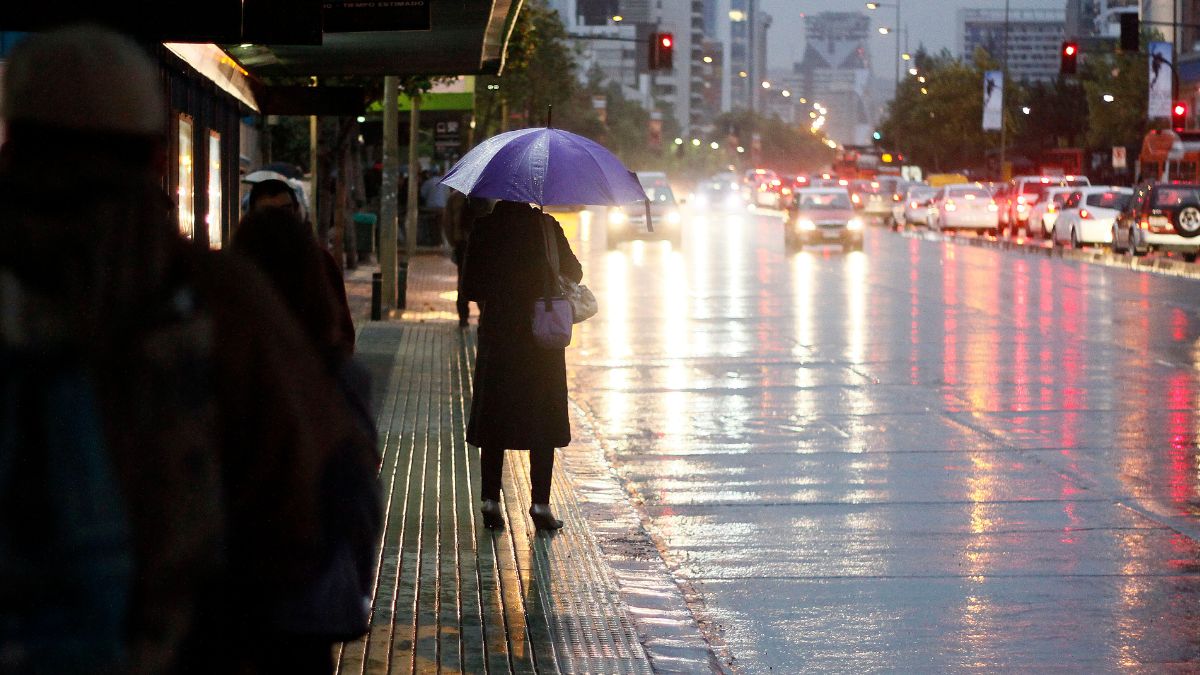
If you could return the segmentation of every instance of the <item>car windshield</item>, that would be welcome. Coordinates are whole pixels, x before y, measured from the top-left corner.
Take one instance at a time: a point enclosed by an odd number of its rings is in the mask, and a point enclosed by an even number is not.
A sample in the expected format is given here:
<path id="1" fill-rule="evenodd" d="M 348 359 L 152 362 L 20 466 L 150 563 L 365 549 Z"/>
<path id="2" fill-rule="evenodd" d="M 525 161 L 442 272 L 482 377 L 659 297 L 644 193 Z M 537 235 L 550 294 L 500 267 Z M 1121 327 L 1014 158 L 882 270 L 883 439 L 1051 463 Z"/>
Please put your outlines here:
<path id="1" fill-rule="evenodd" d="M 1101 208 L 1121 210 L 1126 206 L 1132 195 L 1116 192 L 1104 192 L 1102 193 L 1095 193 L 1087 196 L 1086 203 L 1089 206 Z"/>
<path id="2" fill-rule="evenodd" d="M 909 190 L 908 195 L 909 199 L 914 200 L 924 200 L 932 197 L 937 193 L 936 189 L 928 188 L 915 188 Z"/>
<path id="3" fill-rule="evenodd" d="M 1021 190 L 1021 194 L 1030 195 L 1035 195 L 1040 199 L 1050 187 L 1058 185 L 1056 183 L 1029 182 L 1022 185 Z"/>
<path id="4" fill-rule="evenodd" d="M 675 200 L 670 187 L 666 180 L 662 178 L 641 178 L 642 186 L 649 200 L 656 203 L 674 203 Z"/>
<path id="5" fill-rule="evenodd" d="M 954 198 L 963 198 L 972 199 L 976 198 L 983 199 L 990 199 L 990 194 L 985 188 L 979 187 L 973 187 L 971 188 L 953 188 L 948 191 L 948 196 Z"/>
<path id="6" fill-rule="evenodd" d="M 1156 208 L 1181 206 L 1185 204 L 1200 205 L 1200 186 L 1194 185 L 1175 185 L 1159 187 L 1154 191 L 1152 206 Z"/>
<path id="7" fill-rule="evenodd" d="M 804 194 L 801 200 L 800 207 L 803 209 L 820 210 L 847 210 L 851 208 L 850 200 L 845 193 L 838 192 L 836 193 L 812 193 Z"/>

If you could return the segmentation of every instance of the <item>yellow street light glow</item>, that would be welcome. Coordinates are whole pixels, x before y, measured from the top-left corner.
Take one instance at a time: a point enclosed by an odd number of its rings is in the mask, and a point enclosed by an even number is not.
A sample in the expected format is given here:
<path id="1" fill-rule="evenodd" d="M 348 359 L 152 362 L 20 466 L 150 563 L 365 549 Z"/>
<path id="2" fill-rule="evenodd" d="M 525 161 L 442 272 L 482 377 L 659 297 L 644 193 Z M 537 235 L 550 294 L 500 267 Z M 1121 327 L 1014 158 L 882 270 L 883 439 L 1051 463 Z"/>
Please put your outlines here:
<path id="1" fill-rule="evenodd" d="M 875 2 L 867 2 L 865 7 L 869 10 L 874 10 L 879 8 L 879 3 Z"/>
<path id="2" fill-rule="evenodd" d="M 811 119 L 816 119 L 818 116 L 817 112 L 813 111 L 809 113 Z"/>
<path id="3" fill-rule="evenodd" d="M 674 139 L 674 143 L 677 145 L 682 145 L 684 141 L 682 138 L 678 137 Z"/>
<path id="4" fill-rule="evenodd" d="M 808 102 L 806 98 L 805 97 L 801 97 L 799 100 L 801 104 L 802 103 L 803 104 Z"/>
<path id="5" fill-rule="evenodd" d="M 907 53 L 903 53 L 901 56 L 902 60 L 907 61 L 911 60 L 912 58 L 911 54 Z"/>
<path id="6" fill-rule="evenodd" d="M 695 138 L 694 137 L 691 141 L 691 142 L 693 146 L 700 146 L 701 142 L 699 139 Z"/>
<path id="7" fill-rule="evenodd" d="M 762 88 L 766 89 L 770 89 L 771 85 L 769 81 L 763 81 L 761 84 Z"/>
<path id="8" fill-rule="evenodd" d="M 923 95 L 927 95 L 928 94 L 928 90 L 924 87 L 923 86 L 920 90 L 920 91 Z"/>
<path id="9" fill-rule="evenodd" d="M 789 90 L 781 90 L 781 95 L 786 98 L 791 96 L 791 94 Z"/>
<path id="10" fill-rule="evenodd" d="M 739 71 L 738 75 L 743 78 L 748 77 L 748 73 L 745 71 Z"/>
<path id="11" fill-rule="evenodd" d="M 736 151 L 739 153 L 743 153 L 746 151 L 745 150 L 744 146 L 737 146 Z"/>
<path id="12" fill-rule="evenodd" d="M 919 71 L 915 68 L 910 68 L 909 70 L 909 74 L 915 76 L 917 75 Z M 924 82 L 924 76 L 920 76 L 920 81 Z"/>
<path id="13" fill-rule="evenodd" d="M 890 32 L 890 28 L 886 27 L 880 27 L 877 29 L 880 35 L 888 35 Z"/>
<path id="14" fill-rule="evenodd" d="M 826 145 L 832 149 L 836 149 L 837 145 L 837 143 L 831 139 L 830 139 L 826 141 Z"/>
<path id="15" fill-rule="evenodd" d="M 740 22 L 746 20 L 746 15 L 743 11 L 739 10 L 731 10 L 728 15 L 730 20 L 734 22 Z"/>
<path id="16" fill-rule="evenodd" d="M 623 21 L 623 16 L 619 15 L 616 15 L 611 18 L 615 22 L 619 22 Z"/>
<path id="17" fill-rule="evenodd" d="M 703 58 L 703 62 L 706 63 L 712 63 L 714 59 L 710 56 L 704 56 Z"/>
<path id="18" fill-rule="evenodd" d="M 718 142 L 714 141 L 710 143 L 710 148 L 714 150 L 715 150 L 719 149 L 719 145 Z"/>

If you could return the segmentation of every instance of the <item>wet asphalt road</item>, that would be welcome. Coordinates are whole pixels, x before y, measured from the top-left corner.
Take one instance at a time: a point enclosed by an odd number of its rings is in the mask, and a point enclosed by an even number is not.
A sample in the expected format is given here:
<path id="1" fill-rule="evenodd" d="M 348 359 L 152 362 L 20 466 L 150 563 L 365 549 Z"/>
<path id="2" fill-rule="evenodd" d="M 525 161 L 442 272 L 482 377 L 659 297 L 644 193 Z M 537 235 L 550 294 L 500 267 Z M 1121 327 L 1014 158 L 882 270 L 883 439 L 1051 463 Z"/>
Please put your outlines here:
<path id="1" fill-rule="evenodd" d="M 869 230 L 864 253 L 844 253 L 836 247 L 785 253 L 779 217 L 711 212 L 687 218 L 683 250 L 638 242 L 607 253 L 599 222 L 581 222 L 575 245 L 602 312 L 578 328 L 568 356 L 571 397 L 593 415 L 598 436 L 683 585 L 698 592 L 701 608 L 741 672 L 1200 672 L 1200 451 L 1200 282 Z"/>

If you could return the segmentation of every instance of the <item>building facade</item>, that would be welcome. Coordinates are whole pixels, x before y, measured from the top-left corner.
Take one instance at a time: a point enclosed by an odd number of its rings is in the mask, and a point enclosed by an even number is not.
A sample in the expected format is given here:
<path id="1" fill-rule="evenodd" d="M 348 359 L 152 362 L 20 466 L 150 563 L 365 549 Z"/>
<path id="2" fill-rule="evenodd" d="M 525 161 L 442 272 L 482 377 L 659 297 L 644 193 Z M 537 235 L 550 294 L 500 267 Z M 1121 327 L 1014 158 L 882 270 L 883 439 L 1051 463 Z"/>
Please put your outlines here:
<path id="1" fill-rule="evenodd" d="M 980 47 L 1006 66 L 1011 79 L 1023 81 L 1047 81 L 1058 78 L 1061 42 L 1066 38 L 1066 4 L 1056 9 L 1013 9 L 1009 11 L 986 9 L 961 9 L 958 13 L 958 54 L 969 62 Z"/>
<path id="2" fill-rule="evenodd" d="M 856 12 L 824 12 L 805 17 L 806 45 L 803 60 L 793 66 L 800 85 L 800 94 L 807 99 L 809 108 L 799 108 L 801 116 L 809 117 L 816 112 L 813 121 L 824 119 L 819 125 L 831 139 L 845 145 L 860 145 L 870 142 L 871 120 L 869 115 L 871 74 L 867 48 L 870 25 L 870 17 Z M 828 111 L 822 115 L 817 111 L 816 105 Z"/>

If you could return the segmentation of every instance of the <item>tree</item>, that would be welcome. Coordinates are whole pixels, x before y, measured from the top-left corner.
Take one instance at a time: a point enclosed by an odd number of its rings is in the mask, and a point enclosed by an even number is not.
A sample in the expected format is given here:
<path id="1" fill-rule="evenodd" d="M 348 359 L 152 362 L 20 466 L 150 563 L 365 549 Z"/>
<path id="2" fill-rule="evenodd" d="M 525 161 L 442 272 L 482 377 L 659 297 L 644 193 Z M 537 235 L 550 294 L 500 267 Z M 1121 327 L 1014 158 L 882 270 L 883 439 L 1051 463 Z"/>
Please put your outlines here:
<path id="1" fill-rule="evenodd" d="M 908 156 L 910 162 L 940 171 L 985 166 L 988 149 L 999 144 L 997 132 L 984 132 L 982 128 L 982 101 L 983 69 L 979 65 L 966 63 L 952 56 L 947 49 L 932 57 L 920 49 L 915 57 L 916 66 L 925 83 L 914 77 L 906 78 L 898 88 L 881 128 L 885 138 L 898 139 L 896 150 Z M 1006 102 L 1006 116 L 1012 103 Z M 983 66 L 991 65 L 986 61 L 980 61 Z"/>

